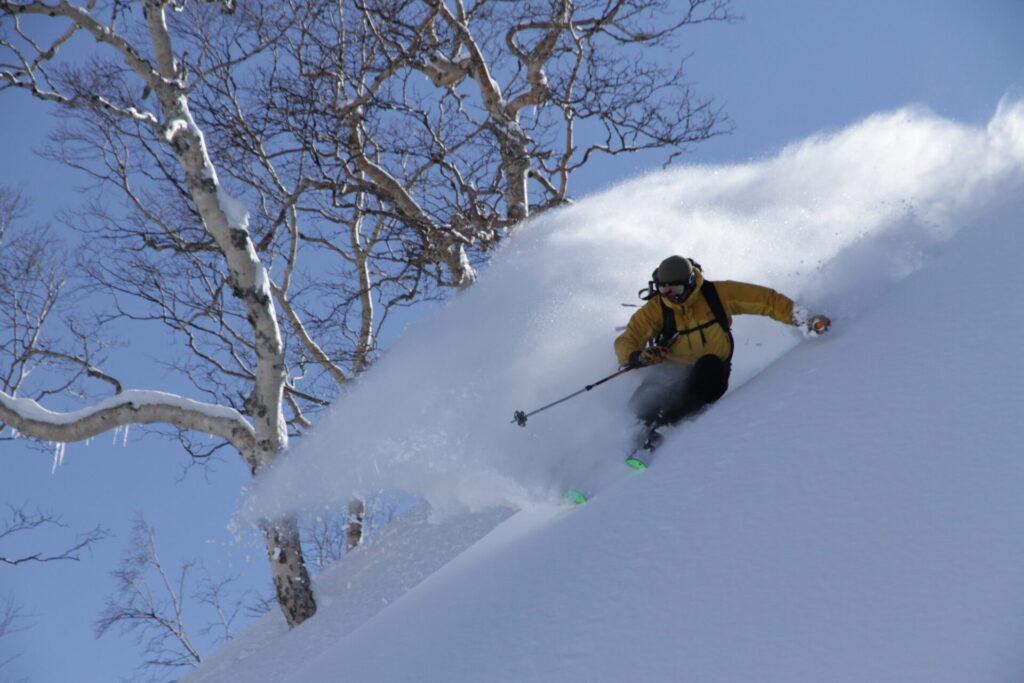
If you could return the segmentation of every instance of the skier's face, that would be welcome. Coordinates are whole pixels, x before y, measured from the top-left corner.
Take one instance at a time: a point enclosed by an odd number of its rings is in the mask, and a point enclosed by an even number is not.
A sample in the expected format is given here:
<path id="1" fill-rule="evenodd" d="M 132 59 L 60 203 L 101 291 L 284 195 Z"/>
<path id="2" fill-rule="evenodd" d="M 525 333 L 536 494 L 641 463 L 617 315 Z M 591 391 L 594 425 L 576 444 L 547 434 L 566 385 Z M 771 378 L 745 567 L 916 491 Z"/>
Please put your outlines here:
<path id="1" fill-rule="evenodd" d="M 686 281 L 659 284 L 658 289 L 659 293 L 673 303 L 680 303 L 686 299 L 692 291 L 695 280 L 695 273 L 691 273 L 690 278 Z"/>

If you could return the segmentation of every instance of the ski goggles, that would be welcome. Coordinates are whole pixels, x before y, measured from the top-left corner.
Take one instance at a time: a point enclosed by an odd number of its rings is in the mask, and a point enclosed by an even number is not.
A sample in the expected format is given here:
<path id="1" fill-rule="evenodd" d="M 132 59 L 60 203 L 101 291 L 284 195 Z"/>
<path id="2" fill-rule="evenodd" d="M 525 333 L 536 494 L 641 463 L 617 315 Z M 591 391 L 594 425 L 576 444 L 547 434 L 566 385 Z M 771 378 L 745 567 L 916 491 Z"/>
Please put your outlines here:
<path id="1" fill-rule="evenodd" d="M 693 272 L 687 281 L 664 283 L 658 283 L 658 292 L 664 296 L 676 298 L 682 298 L 691 291 L 695 283 L 696 276 Z"/>

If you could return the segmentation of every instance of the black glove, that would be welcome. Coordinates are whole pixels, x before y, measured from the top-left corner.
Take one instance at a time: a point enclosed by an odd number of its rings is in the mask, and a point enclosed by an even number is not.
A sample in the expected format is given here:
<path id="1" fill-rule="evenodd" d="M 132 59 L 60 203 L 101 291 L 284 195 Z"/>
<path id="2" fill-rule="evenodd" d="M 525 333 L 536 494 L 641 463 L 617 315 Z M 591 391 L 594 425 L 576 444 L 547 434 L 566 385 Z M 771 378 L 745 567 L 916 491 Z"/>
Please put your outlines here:
<path id="1" fill-rule="evenodd" d="M 638 350 L 631 353 L 628 357 L 626 367 L 630 369 L 634 369 L 660 363 L 664 358 L 668 351 L 665 347 L 651 347 L 650 348 Z"/>

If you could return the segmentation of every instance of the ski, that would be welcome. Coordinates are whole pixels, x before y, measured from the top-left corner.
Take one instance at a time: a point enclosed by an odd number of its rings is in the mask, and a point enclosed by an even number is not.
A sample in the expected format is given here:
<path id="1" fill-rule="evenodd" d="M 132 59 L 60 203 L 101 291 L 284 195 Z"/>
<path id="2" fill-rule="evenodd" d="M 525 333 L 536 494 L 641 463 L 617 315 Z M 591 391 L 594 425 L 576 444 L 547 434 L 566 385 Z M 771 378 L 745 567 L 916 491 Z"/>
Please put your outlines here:
<path id="1" fill-rule="evenodd" d="M 629 454 L 625 460 L 625 464 L 633 469 L 642 471 L 649 467 L 653 458 L 653 454 L 664 438 L 655 427 L 649 429 L 638 446 Z"/>
<path id="2" fill-rule="evenodd" d="M 648 467 L 647 463 L 642 460 L 635 455 L 631 455 L 624 460 L 626 465 L 636 470 L 644 470 Z"/>
<path id="3" fill-rule="evenodd" d="M 581 504 L 587 502 L 588 496 L 584 493 L 576 489 L 568 489 L 564 495 L 567 501 L 576 504 Z"/>
<path id="4" fill-rule="evenodd" d="M 664 437 L 653 428 L 643 434 L 643 439 L 627 456 L 624 462 L 627 466 L 636 471 L 642 471 L 647 469 L 651 463 L 655 449 L 660 445 Z M 564 497 L 567 501 L 577 505 L 587 502 L 591 496 L 578 489 L 569 489 L 564 492 Z"/>

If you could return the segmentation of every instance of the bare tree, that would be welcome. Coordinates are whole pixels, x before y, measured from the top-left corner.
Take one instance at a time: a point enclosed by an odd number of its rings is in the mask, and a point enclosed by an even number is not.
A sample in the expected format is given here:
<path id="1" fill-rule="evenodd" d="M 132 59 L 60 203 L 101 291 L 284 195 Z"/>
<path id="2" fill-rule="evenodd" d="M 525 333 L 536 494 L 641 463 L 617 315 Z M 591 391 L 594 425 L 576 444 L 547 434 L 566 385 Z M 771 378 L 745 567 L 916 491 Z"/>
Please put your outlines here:
<path id="1" fill-rule="evenodd" d="M 188 604 L 200 607 L 209 616 L 208 623 L 197 632 L 202 636 L 212 636 L 215 642 L 225 642 L 234 636 L 237 618 L 242 611 L 245 595 L 231 595 L 236 578 L 231 577 L 214 580 L 198 562 L 190 561 L 183 563 L 177 572 L 171 572 L 163 563 L 157 549 L 155 530 L 140 517 L 135 520 L 127 554 L 118 569 L 112 573 L 117 585 L 95 625 L 97 634 L 101 636 L 116 628 L 124 635 L 134 635 L 136 643 L 142 649 L 144 660 L 139 668 L 141 673 L 149 673 L 152 680 L 164 678 L 164 674 L 195 666 L 202 660 L 199 647 L 189 629 L 186 613 Z"/>
<path id="2" fill-rule="evenodd" d="M 172 4 L 163 0 L 144 0 L 139 8 L 142 42 L 119 30 L 118 22 L 129 9 L 118 2 L 108 7 L 106 23 L 97 16 L 97 0 L 90 0 L 83 8 L 67 2 L 0 2 L 0 12 L 13 19 L 16 38 L 4 37 L 5 63 L 0 69 L 0 82 L 72 109 L 87 108 L 97 116 L 137 126 L 170 151 L 176 165 L 175 180 L 199 223 L 201 232 L 169 229 L 165 238 L 199 254 L 205 252 L 222 262 L 221 277 L 211 286 L 229 291 L 236 308 L 231 314 L 243 317 L 247 325 L 245 343 L 253 358 L 245 415 L 236 409 L 149 393 L 122 392 L 75 419 L 54 420 L 38 409 L 36 402 L 0 392 L 0 419 L 21 434 L 56 442 L 77 441 L 121 425 L 161 423 L 217 436 L 233 446 L 254 474 L 271 462 L 288 444 L 283 410 L 286 369 L 283 344 L 267 273 L 252 242 L 245 211 L 221 186 L 201 130 L 190 112 L 186 66 L 175 53 L 166 15 Z M 316 611 L 294 519 L 268 520 L 264 525 L 268 554 L 280 605 L 290 625 L 300 623 Z M 93 64 L 90 71 L 76 72 L 73 66 L 52 77 L 44 67 L 58 56 L 63 46 L 81 31 L 115 54 L 116 61 Z M 45 48 L 27 35 L 20 19 L 28 14 L 63 20 L 64 31 Z M 128 97 L 123 88 L 130 78 L 147 91 L 144 97 Z M 230 0 L 216 2 L 227 13 L 235 8 Z M 141 101 L 153 95 L 152 108 Z M 160 281 L 152 282 L 153 289 L 160 289 Z"/>
<path id="3" fill-rule="evenodd" d="M 389 525 L 418 501 L 420 497 L 396 490 L 380 490 L 369 495 L 366 500 L 354 499 L 344 506 L 329 505 L 307 517 L 302 527 L 304 542 L 311 567 L 316 571 L 321 571 L 342 558 Z"/>
<path id="4" fill-rule="evenodd" d="M 310 565 L 317 570 L 321 571 L 334 562 L 340 559 L 351 549 L 347 541 L 349 526 L 347 516 L 327 513 L 322 515 L 315 515 L 305 526 L 305 540 Z"/>
<path id="5" fill-rule="evenodd" d="M 21 623 L 26 618 L 22 608 L 15 600 L 13 596 L 7 596 L 0 606 L 0 640 L 23 629 Z M 6 654 L 0 655 L 0 673 L 22 654 L 11 652 L 8 648 L 4 648 Z"/>
<path id="6" fill-rule="evenodd" d="M 32 357 L 63 361 L 83 379 L 103 379 L 114 392 L 77 419 L 46 419 L 21 384 L 7 383 L 0 394 L 0 422 L 36 439 L 66 442 L 125 424 L 168 424 L 195 458 L 230 445 L 256 475 L 310 424 L 310 417 L 377 359 L 382 331 L 400 310 L 470 285 L 490 250 L 527 218 L 570 202 L 570 177 L 601 156 L 664 148 L 669 160 L 692 144 L 727 130 L 729 124 L 711 102 L 694 96 L 677 65 L 667 68 L 680 28 L 730 18 L 727 0 L 341 0 L 255 1 L 237 6 L 229 0 L 46 1 L 0 1 L 0 12 L 13 22 L 0 39 L 0 90 L 19 89 L 60 106 L 68 122 L 55 136 L 50 155 L 118 193 L 119 205 L 97 195 L 84 213 L 66 219 L 86 240 L 79 269 L 108 300 L 97 329 L 118 321 L 154 322 L 168 327 L 185 353 L 171 362 L 208 400 L 204 402 L 122 389 L 120 381 L 104 375 L 92 349 L 53 351 L 55 343 L 34 343 Z M 316 611 L 294 518 L 267 521 L 264 528 L 279 601 L 290 624 L 298 624 Z M 61 59 L 84 33 L 113 58 Z M 30 35 L 25 15 L 51 18 L 50 34 Z M 190 431 L 220 437 L 212 448 L 191 440 Z"/>
<path id="7" fill-rule="evenodd" d="M 0 638 L 20 630 L 16 625 L 23 617 L 22 608 L 17 605 L 12 596 L 8 596 L 0 610 Z M 0 661 L 0 669 L 11 660 Z"/>
<path id="8" fill-rule="evenodd" d="M 568 201 L 570 176 L 600 153 L 611 155 L 666 147 L 673 155 L 691 144 L 725 131 L 725 119 L 710 101 L 696 98 L 684 79 L 681 66 L 667 68 L 677 32 L 684 26 L 732 19 L 726 0 L 539 0 L 512 3 L 485 0 L 473 3 L 456 2 L 428 2 L 422 19 L 410 15 L 405 2 L 398 16 L 389 15 L 396 3 L 366 3 L 368 15 L 387 19 L 390 30 L 380 29 L 380 39 L 394 51 L 403 50 L 411 58 L 405 66 L 429 77 L 453 102 L 453 117 L 466 140 L 479 137 L 490 151 L 495 167 L 487 192 L 502 194 L 506 217 L 513 222 Z M 439 137 L 442 150 L 450 148 L 451 132 Z M 535 186 L 539 199 L 531 199 L 530 185 Z"/>
<path id="9" fill-rule="evenodd" d="M 116 381 L 98 369 L 95 362 L 100 362 L 105 346 L 96 330 L 74 315 L 72 311 L 81 298 L 68 289 L 70 273 L 66 248 L 47 228 L 21 229 L 19 225 L 29 204 L 21 193 L 9 187 L 0 187 L 0 299 L 5 303 L 0 308 L 0 389 L 12 395 L 23 392 L 32 383 L 32 397 L 39 400 L 69 391 L 82 391 L 83 382 L 93 379 L 105 382 L 120 391 Z M 13 438 L 8 432 L 0 431 L 0 440 Z"/>
<path id="10" fill-rule="evenodd" d="M 347 510 L 348 512 L 345 537 L 346 539 L 346 552 L 352 551 L 360 544 L 363 538 L 363 528 L 365 516 L 365 505 L 364 501 L 356 499 L 349 502 Z"/>
<path id="11" fill-rule="evenodd" d="M 475 267 L 522 219 L 570 202 L 570 176 L 600 157 L 663 147 L 670 158 L 691 144 L 728 130 L 728 122 L 710 101 L 698 99 L 683 79 L 680 65 L 671 67 L 673 40 L 683 26 L 732 19 L 724 0 L 618 2 L 530 0 L 512 3 L 481 0 L 468 9 L 463 2 L 368 0 L 328 3 L 318 0 L 292 0 L 286 5 L 290 23 L 245 70 L 213 68 L 232 61 L 238 34 L 207 16 L 184 22 L 180 29 L 198 55 L 192 72 L 205 75 L 192 100 L 217 156 L 234 160 L 225 169 L 254 210 L 259 250 L 280 268 L 272 288 L 296 343 L 289 344 L 289 366 L 302 369 L 287 392 L 293 411 L 315 411 L 374 360 L 381 330 L 396 309 L 442 296 L 445 288 L 467 286 L 475 277 Z"/>
<path id="12" fill-rule="evenodd" d="M 15 566 L 28 563 L 42 563 L 67 560 L 79 561 L 83 550 L 104 539 L 109 533 L 99 526 L 88 532 L 76 535 L 75 539 L 59 549 L 52 551 L 35 551 L 24 553 L 0 554 L 0 564 Z M 60 518 L 51 513 L 39 511 L 27 512 L 25 508 L 8 505 L 9 516 L 0 531 L 0 543 L 8 541 L 17 535 L 41 530 L 45 527 L 66 529 L 67 525 L 62 522 Z"/>
<path id="13" fill-rule="evenodd" d="M 319 514 L 312 516 L 308 523 L 304 525 L 303 532 L 311 566 L 321 571 L 359 546 L 364 541 L 364 525 L 366 521 L 366 505 L 363 500 L 355 499 L 348 503 L 344 513 L 331 509 L 326 509 Z"/>
<path id="14" fill-rule="evenodd" d="M 41 531 L 64 531 L 69 528 L 60 518 L 51 513 L 39 510 L 31 511 L 24 507 L 19 507 L 8 504 L 8 515 L 0 527 L 0 565 L 11 567 L 41 563 L 68 561 L 79 561 L 83 551 L 104 539 L 109 534 L 104 528 L 97 527 L 83 534 L 76 534 L 73 538 L 60 540 L 52 550 L 40 550 L 36 548 L 54 545 L 50 538 L 41 539 Z M 25 628 L 22 624 L 27 619 L 23 607 L 12 595 L 7 595 L 0 606 L 0 640 Z M 0 672 L 20 655 L 8 652 L 6 658 L 0 659 Z M 11 546 L 19 546 L 21 551 Z"/>

